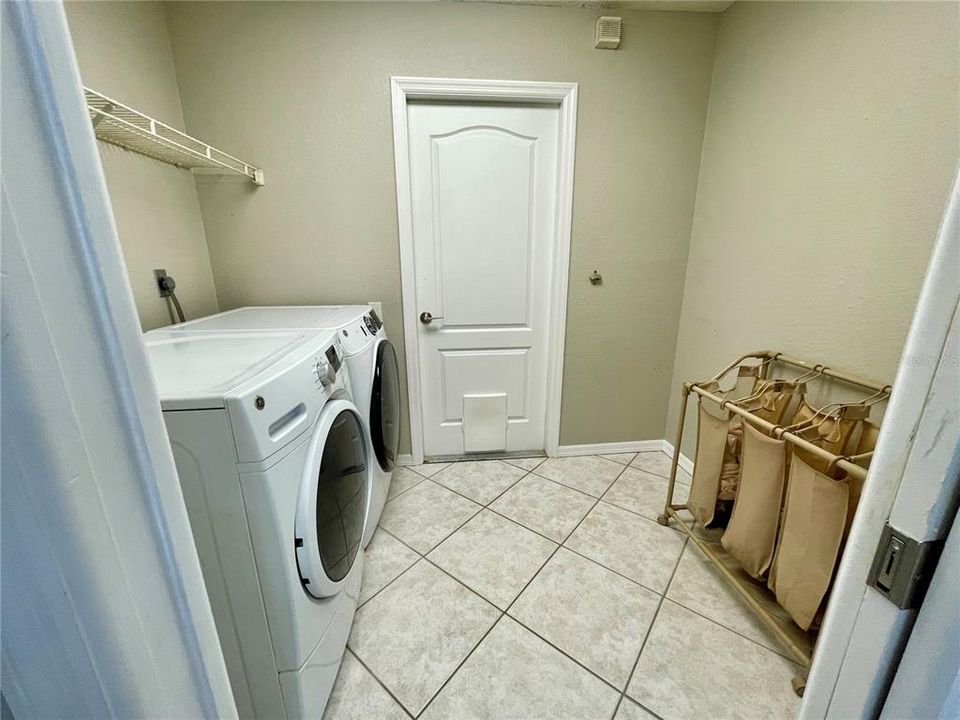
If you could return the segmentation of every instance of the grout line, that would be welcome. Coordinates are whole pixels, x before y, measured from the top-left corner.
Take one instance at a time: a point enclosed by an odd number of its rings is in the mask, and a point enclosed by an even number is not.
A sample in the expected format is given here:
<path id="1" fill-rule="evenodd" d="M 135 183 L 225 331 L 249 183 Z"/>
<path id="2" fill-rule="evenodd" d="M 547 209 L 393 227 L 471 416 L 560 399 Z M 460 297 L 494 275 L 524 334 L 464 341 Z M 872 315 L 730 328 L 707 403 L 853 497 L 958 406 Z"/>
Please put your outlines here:
<path id="1" fill-rule="evenodd" d="M 538 632 L 510 614 L 505 614 L 508 618 L 519 625 L 556 651 L 590 674 L 621 695 L 623 691 L 607 679 L 598 674 L 596 671 L 587 666 L 581 661 L 574 657 L 564 650 L 556 645 Z M 628 676 L 627 684 L 630 678 Z"/>
<path id="2" fill-rule="evenodd" d="M 389 581 L 361 604 L 358 604 L 356 611 L 358 611 L 363 607 L 364 607 L 385 590 L 408 571 L 420 562 L 420 561 L 426 559 L 422 556 L 418 556 L 417 560 L 414 562 L 395 577 Z"/>
<path id="3" fill-rule="evenodd" d="M 778 651 L 763 644 L 754 639 L 749 637 L 738 631 L 725 625 L 710 617 L 694 609 L 689 607 L 676 599 L 665 595 L 665 599 L 682 608 L 750 642 L 767 651 L 775 654 L 788 661 L 799 669 L 805 669 L 784 651 Z"/>
<path id="4" fill-rule="evenodd" d="M 387 529 L 380 525 L 378 525 L 378 529 L 389 535 L 422 558 L 424 557 L 423 553 L 422 553 L 411 546 L 396 535 Z"/>
<path id="5" fill-rule="evenodd" d="M 660 591 L 650 587 L 610 567 L 599 561 L 565 545 L 560 545 L 563 549 L 582 558 L 594 563 L 608 571 L 644 589 L 657 595 L 663 595 L 667 591 Z"/>
<path id="6" fill-rule="evenodd" d="M 646 633 L 624 688 L 621 693 L 621 697 L 614 714 L 614 718 L 617 711 L 622 703 L 628 688 L 634 677 L 640 659 L 651 634 L 664 601 L 664 600 L 678 568 L 689 539 L 690 538 L 686 538 L 683 545 L 663 594 L 661 594 L 657 607 Z M 645 710 L 649 710 L 642 703 L 637 703 Z M 631 696 L 630 700 L 636 702 Z"/>
<path id="7" fill-rule="evenodd" d="M 482 507 L 486 507 L 487 505 L 458 491 L 432 479 L 426 479 L 441 488 L 457 495 L 458 496 Z M 494 501 L 511 487 L 531 473 L 527 472 L 522 476 L 520 477 L 507 488 L 499 494 L 498 496 L 489 502 Z"/>
<path id="8" fill-rule="evenodd" d="M 506 616 L 579 666 L 611 688 L 620 693 L 620 697 L 614 710 L 614 716 L 626 697 L 628 702 L 634 703 L 646 711 L 651 712 L 647 708 L 626 695 L 626 689 L 632 679 L 661 607 L 671 584 L 673 580 L 687 544 L 688 538 L 684 537 L 684 542 L 664 592 L 659 592 L 645 586 L 633 579 L 586 556 L 564 545 L 595 508 L 602 502 L 630 513 L 635 516 L 646 520 L 650 522 L 654 522 L 642 515 L 603 500 L 608 491 L 620 478 L 626 469 L 633 467 L 628 464 L 621 465 L 617 463 L 622 468 L 601 496 L 596 498 L 577 489 L 538 474 L 533 470 L 520 469 L 526 472 L 485 505 L 479 503 L 475 500 L 445 486 L 429 477 L 425 477 L 419 482 L 395 496 L 392 500 L 422 484 L 423 480 L 427 480 L 451 492 L 480 506 L 479 510 L 454 529 L 426 553 L 422 553 L 383 527 L 377 527 L 418 555 L 417 560 L 391 580 L 365 601 L 364 606 L 421 561 L 425 561 L 438 570 L 496 609 L 500 615 L 471 649 L 422 708 L 415 716 L 396 698 L 370 668 L 366 666 L 356 653 L 350 648 L 351 653 L 400 706 L 409 717 L 417 717 L 427 709 L 491 632 Z M 513 606 L 556 554 L 561 547 L 577 555 L 602 567 L 648 591 L 653 592 L 659 596 L 659 601 L 655 612 L 645 635 L 640 649 L 622 690 L 617 687 L 575 658 L 571 656 L 509 613 Z M 509 604 L 506 609 L 502 610 L 478 592 L 432 561 L 426 556 L 479 514 L 483 509 L 487 509 L 498 516 L 556 544 L 554 549 L 533 574 Z M 490 505 L 531 474 L 535 475 L 539 478 L 551 482 L 589 497 L 594 501 L 592 506 L 578 521 L 559 543 L 513 518 L 507 516 L 490 507 Z M 700 614 L 681 605 L 683 607 L 700 616 Z M 660 717 L 652 712 L 655 717 Z M 712 622 L 709 618 L 704 618 Z M 636 470 L 640 468 L 631 468 Z"/>
<path id="9" fill-rule="evenodd" d="M 540 457 L 539 456 L 535 458 L 513 458 L 517 460 L 522 459 L 537 459 L 540 461 L 534 467 L 529 469 L 524 467 L 520 465 L 515 465 L 514 463 L 507 459 L 501 461 L 522 469 L 529 473 L 541 465 L 548 459 L 546 456 Z"/>
<path id="10" fill-rule="evenodd" d="M 662 716 L 652 711 L 647 707 L 641 703 L 640 703 L 631 697 L 624 694 L 621 697 L 612 720 L 615 720 L 616 716 L 616 712 L 618 712 L 620 707 L 625 703 L 631 704 L 638 707 L 656 720 L 663 720 Z"/>
<path id="11" fill-rule="evenodd" d="M 635 674 L 641 657 L 664 602 L 666 600 L 766 650 L 784 658 L 793 665 L 797 665 L 790 658 L 771 648 L 667 596 L 688 545 L 688 539 L 684 532 L 684 541 L 665 589 L 661 592 L 649 588 L 633 579 L 569 547 L 564 544 L 601 502 L 627 512 L 636 517 L 652 522 L 650 518 L 603 499 L 628 468 L 664 479 L 657 474 L 625 464 L 600 498 L 596 498 L 565 484 L 538 474 L 535 468 L 531 470 L 514 466 L 525 472 L 485 505 L 450 488 L 431 478 L 425 477 L 414 485 L 395 496 L 391 500 L 422 484 L 424 479 L 482 507 L 478 511 L 452 531 L 426 553 L 422 553 L 392 533 L 382 527 L 378 528 L 416 554 L 417 560 L 381 588 L 363 603 L 365 605 L 401 577 L 409 570 L 423 560 L 496 609 L 499 615 L 493 623 L 426 703 L 417 716 L 423 713 L 443 690 L 492 631 L 506 616 L 552 648 L 620 694 L 614 713 L 614 718 L 624 702 L 638 706 L 655 717 L 659 716 L 627 694 L 627 689 Z M 659 596 L 658 604 L 623 689 L 621 690 L 515 617 L 509 614 L 516 602 L 540 574 L 544 568 L 559 551 L 561 547 L 574 554 L 598 565 L 648 591 L 653 592 Z M 428 555 L 486 508 L 496 515 L 558 545 L 540 565 L 506 608 L 502 610 L 481 594 L 434 562 Z M 493 509 L 489 506 L 531 474 L 541 479 L 551 482 L 589 497 L 595 502 L 560 543 L 515 519 Z M 408 716 L 414 717 L 362 660 L 350 649 L 352 654 L 398 704 Z"/>
<path id="12" fill-rule="evenodd" d="M 508 613 L 519 598 L 526 590 L 533 581 L 539 575 L 543 568 L 554 556 L 563 545 L 590 514 L 600 501 L 600 498 L 596 498 L 594 503 L 591 507 L 580 519 L 554 550 L 524 587 L 507 607 L 504 613 Z M 622 469 L 613 482 L 615 482 L 623 471 Z"/>
<path id="13" fill-rule="evenodd" d="M 388 694 L 407 716 L 414 718 L 414 717 L 406 708 L 403 704 L 390 690 L 364 662 L 354 650 L 348 644 L 346 648 L 357 661 L 370 675 Z M 342 666 L 342 659 L 341 661 L 341 668 Z"/>
<path id="14" fill-rule="evenodd" d="M 442 471 L 445 467 L 438 470 L 430 476 L 416 470 L 413 468 L 429 464 L 442 464 L 446 466 L 450 465 L 452 463 L 428 463 L 424 462 L 419 466 L 403 466 L 410 470 L 421 477 L 425 479 L 431 479 L 433 474 L 435 475 Z"/>
<path id="15" fill-rule="evenodd" d="M 595 496 L 585 491 L 567 484 L 559 480 L 542 475 L 535 470 L 529 472 L 540 479 L 547 480 L 567 489 L 573 490 L 592 499 L 600 499 L 620 477 L 625 469 L 625 467 L 618 464 L 615 464 L 621 469 L 600 496 Z"/>
<path id="16" fill-rule="evenodd" d="M 430 698 L 420 711 L 415 717 L 418 717 L 424 713 L 444 689 L 447 685 L 456 675 L 465 663 L 493 630 L 503 619 L 504 615 L 502 610 L 500 615 L 478 641 L 451 673 L 444 681 L 438 689 Z"/>
<path id="17" fill-rule="evenodd" d="M 493 606 L 500 614 L 494 625 L 498 624 L 505 617 L 515 622 L 545 643 L 603 682 L 617 692 L 622 692 L 619 688 L 590 668 L 584 665 L 582 661 L 578 660 L 514 616 L 509 614 L 509 610 L 524 591 L 533 581 L 557 551 L 559 547 L 545 561 L 508 606 L 507 610 L 502 610 L 484 597 L 476 590 L 470 587 L 443 568 L 434 564 L 428 557 L 423 559 L 432 565 L 468 590 Z M 459 668 L 476 649 L 479 645 L 483 638 L 481 639 L 444 683 L 445 686 L 453 677 Z M 433 697 L 437 695 L 443 689 L 441 688 Z M 629 682 L 629 675 L 626 681 Z"/>
<path id="18" fill-rule="evenodd" d="M 489 630 L 484 635 L 480 640 L 470 651 L 464 658 L 458 666 L 454 670 L 437 691 L 431 698 L 424 707 L 421 711 L 421 713 L 425 711 L 433 701 L 452 679 L 457 673 L 463 665 L 472 655 L 479 646 L 491 631 L 501 622 L 503 618 L 512 607 L 516 601 L 523 593 L 533 580 L 537 577 L 544 567 L 556 553 L 562 545 L 558 544 L 557 546 L 550 555 L 543 563 L 527 582 L 521 590 L 515 597 L 508 606 L 506 610 L 500 610 L 500 608 L 490 603 L 494 607 L 501 613 L 499 618 L 495 621 Z M 583 521 L 589 514 L 600 500 L 596 497 L 594 504 L 588 512 L 580 519 L 575 527 L 571 531 L 567 536 L 567 537 L 575 531 L 576 529 Z M 483 599 L 487 602 L 486 598 L 482 598 L 482 596 L 471 588 L 470 588 L 459 580 L 455 578 L 453 579 L 465 587 L 467 587 L 469 591 L 475 594 Z M 438 566 L 434 565 L 434 567 L 438 567 L 438 569 L 451 577 L 453 576 L 446 572 L 443 568 L 439 568 Z M 558 648 L 554 648 L 560 652 L 564 652 Z M 518 622 L 511 615 L 510 617 L 516 622 Z M 523 476 L 525 477 L 531 473 L 529 472 Z M 426 561 L 433 565 L 433 563 L 428 560 Z M 552 647 L 556 647 L 549 643 L 548 643 Z M 601 679 L 605 683 L 608 681 Z M 540 636 L 534 633 L 537 637 L 541 637 Z M 577 663 L 578 665 L 581 663 Z M 593 675 L 592 671 L 590 671 Z M 566 655 L 565 653 L 562 654 Z M 629 683 L 629 676 L 628 681 Z"/>
<path id="19" fill-rule="evenodd" d="M 636 511 L 618 504 L 611 500 L 606 499 L 606 492 L 603 497 L 600 498 L 603 502 L 607 504 L 630 513 L 635 516 L 656 522 L 656 518 L 651 518 Z M 674 523 L 669 525 L 660 527 L 667 527 L 679 533 L 685 537 L 687 537 L 686 533 L 678 528 Z"/>
<path id="20" fill-rule="evenodd" d="M 418 487 L 425 480 L 429 480 L 426 478 L 413 471 L 415 475 L 421 479 L 409 487 L 388 498 L 385 502 L 385 506 L 387 502 L 388 503 L 405 494 L 416 487 Z"/>

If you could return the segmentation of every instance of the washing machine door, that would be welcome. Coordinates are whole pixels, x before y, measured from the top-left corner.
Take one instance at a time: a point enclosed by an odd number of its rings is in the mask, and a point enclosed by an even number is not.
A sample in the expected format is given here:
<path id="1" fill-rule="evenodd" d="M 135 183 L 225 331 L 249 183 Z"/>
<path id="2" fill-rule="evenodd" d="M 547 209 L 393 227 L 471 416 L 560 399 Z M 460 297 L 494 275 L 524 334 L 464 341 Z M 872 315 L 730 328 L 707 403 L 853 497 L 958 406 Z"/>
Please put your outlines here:
<path id="1" fill-rule="evenodd" d="M 394 347 L 387 339 L 381 339 L 377 346 L 372 384 L 370 414 L 369 412 L 371 439 L 377 460 L 384 471 L 391 471 L 395 465 L 398 451 L 400 427 L 400 397 L 398 368 Z"/>
<path id="2" fill-rule="evenodd" d="M 368 515 L 371 485 L 362 420 L 357 408 L 347 400 L 332 400 L 326 404 L 316 424 L 305 464 L 298 499 L 294 542 L 299 572 L 304 589 L 317 599 L 337 594 L 361 550 L 361 542 Z"/>

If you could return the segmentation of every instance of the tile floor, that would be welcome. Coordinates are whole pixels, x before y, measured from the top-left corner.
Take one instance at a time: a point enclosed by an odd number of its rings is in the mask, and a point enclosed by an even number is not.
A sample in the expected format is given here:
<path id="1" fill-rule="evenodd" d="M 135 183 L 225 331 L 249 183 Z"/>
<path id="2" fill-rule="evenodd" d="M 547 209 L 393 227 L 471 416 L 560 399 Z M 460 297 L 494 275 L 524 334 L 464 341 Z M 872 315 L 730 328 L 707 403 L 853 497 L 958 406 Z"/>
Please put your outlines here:
<path id="1" fill-rule="evenodd" d="M 366 553 L 361 602 L 325 719 L 330 720 L 423 718 L 635 720 L 654 718 L 793 718 L 800 706 L 789 681 L 798 668 L 783 655 L 777 643 L 741 605 L 683 533 L 656 523 L 666 492 L 669 458 L 661 452 L 599 456 L 498 460 L 433 464 L 397 469 L 380 525 Z M 681 472 L 679 492 L 688 490 L 689 476 Z"/>

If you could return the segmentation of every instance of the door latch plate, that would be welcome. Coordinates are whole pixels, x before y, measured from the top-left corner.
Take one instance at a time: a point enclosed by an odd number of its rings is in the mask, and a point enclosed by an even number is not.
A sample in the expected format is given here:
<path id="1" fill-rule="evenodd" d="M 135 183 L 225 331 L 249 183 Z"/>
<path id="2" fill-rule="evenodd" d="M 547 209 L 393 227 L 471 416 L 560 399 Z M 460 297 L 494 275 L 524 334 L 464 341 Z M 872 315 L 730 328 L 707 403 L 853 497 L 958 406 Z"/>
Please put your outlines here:
<path id="1" fill-rule="evenodd" d="M 920 542 L 894 529 L 887 523 L 884 527 L 868 578 L 867 584 L 875 589 L 900 609 L 914 609 L 919 607 L 936 565 L 942 543 L 938 541 Z"/>

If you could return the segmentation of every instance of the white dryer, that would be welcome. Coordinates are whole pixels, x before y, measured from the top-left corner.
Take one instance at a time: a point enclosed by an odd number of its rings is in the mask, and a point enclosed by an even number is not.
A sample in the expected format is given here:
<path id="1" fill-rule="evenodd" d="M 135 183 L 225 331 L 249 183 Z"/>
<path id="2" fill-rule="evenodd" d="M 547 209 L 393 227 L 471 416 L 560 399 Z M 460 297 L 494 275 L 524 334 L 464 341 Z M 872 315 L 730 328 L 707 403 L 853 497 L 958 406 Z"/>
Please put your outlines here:
<path id="1" fill-rule="evenodd" d="M 338 306 L 279 306 L 243 307 L 184 323 L 168 329 L 173 332 L 220 332 L 286 330 L 306 331 L 324 329 L 336 331 L 341 340 L 349 369 L 354 400 L 362 415 L 367 429 L 370 454 L 377 462 L 371 461 L 374 476 L 371 503 L 371 520 L 364 537 L 364 547 L 370 541 L 384 507 L 397 457 L 400 432 L 400 383 L 395 350 L 378 315 L 367 305 L 342 305 Z"/>
<path id="2" fill-rule="evenodd" d="M 334 682 L 354 616 L 362 573 L 362 539 L 369 516 L 372 473 L 362 415 L 351 400 L 342 344 L 335 332 L 186 333 L 154 331 L 144 335 L 230 679 L 241 718 L 320 718 Z"/>

